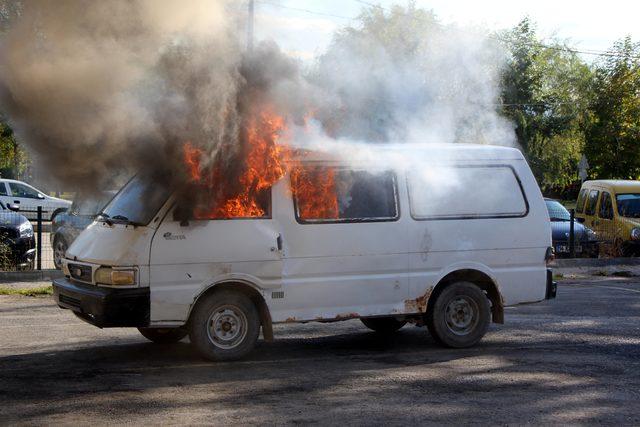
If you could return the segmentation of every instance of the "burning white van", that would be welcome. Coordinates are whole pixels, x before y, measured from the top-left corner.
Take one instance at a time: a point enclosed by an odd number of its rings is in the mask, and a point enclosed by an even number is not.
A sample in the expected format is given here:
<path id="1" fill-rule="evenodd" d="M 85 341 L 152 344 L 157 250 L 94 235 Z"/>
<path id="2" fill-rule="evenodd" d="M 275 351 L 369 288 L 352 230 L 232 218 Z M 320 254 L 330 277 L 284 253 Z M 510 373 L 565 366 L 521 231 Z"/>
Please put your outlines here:
<path id="1" fill-rule="evenodd" d="M 535 302 L 555 297 L 556 287 L 547 264 L 552 255 L 549 218 L 541 192 L 522 154 L 517 149 L 472 145 L 406 145 L 369 148 L 364 156 L 339 156 L 307 152 L 288 158 L 286 172 L 271 186 L 259 186 L 250 210 L 235 211 L 230 203 L 222 215 L 219 205 L 212 209 L 200 203 L 184 203 L 166 187 L 138 176 L 132 179 L 109 203 L 100 217 L 79 236 L 67 251 L 63 264 L 64 278 L 53 281 L 56 303 L 98 327 L 137 327 L 144 336 L 155 342 L 175 342 L 187 336 L 203 356 L 214 361 L 241 358 L 253 349 L 261 328 L 264 340 L 273 340 L 272 324 L 288 322 L 329 322 L 359 318 L 366 327 L 381 333 L 393 333 L 408 322 L 427 327 L 437 341 L 449 347 L 471 347 L 483 337 L 491 322 L 504 323 L 504 306 Z"/>

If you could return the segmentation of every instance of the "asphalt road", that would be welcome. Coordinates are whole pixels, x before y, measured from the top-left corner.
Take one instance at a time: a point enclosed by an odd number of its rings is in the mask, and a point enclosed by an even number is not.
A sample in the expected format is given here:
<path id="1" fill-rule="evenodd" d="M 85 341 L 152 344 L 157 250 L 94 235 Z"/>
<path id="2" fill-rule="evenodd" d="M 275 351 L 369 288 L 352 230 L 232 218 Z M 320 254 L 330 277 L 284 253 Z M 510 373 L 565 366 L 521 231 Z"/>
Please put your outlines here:
<path id="1" fill-rule="evenodd" d="M 640 424 L 640 278 L 594 277 L 561 282 L 557 300 L 508 309 L 505 326 L 494 326 L 479 346 L 464 351 L 439 348 L 424 329 L 407 326 L 392 338 L 382 339 L 355 320 L 332 324 L 285 325 L 276 327 L 276 343 L 260 343 L 254 355 L 246 361 L 214 364 L 199 360 L 187 342 L 171 346 L 159 346 L 146 342 L 134 329 L 99 330 L 76 319 L 71 313 L 57 309 L 49 298 L 0 297 L 0 423 L 49 424 L 53 423 L 96 424 L 116 423 L 165 424 L 199 423 L 216 424 L 282 424 L 287 423 L 376 424 L 441 423 L 459 424 L 587 423 Z"/>

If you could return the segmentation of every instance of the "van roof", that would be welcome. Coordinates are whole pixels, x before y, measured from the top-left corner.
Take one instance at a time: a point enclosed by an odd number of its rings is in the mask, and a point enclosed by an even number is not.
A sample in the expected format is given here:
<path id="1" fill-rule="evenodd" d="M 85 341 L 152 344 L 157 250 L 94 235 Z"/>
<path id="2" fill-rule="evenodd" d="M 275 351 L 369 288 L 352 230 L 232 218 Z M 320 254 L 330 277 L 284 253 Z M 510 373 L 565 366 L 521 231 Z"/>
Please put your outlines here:
<path id="1" fill-rule="evenodd" d="M 298 161 L 355 162 L 367 162 L 371 160 L 389 160 L 405 158 L 410 161 L 418 160 L 459 161 L 490 160 L 523 160 L 524 158 L 519 149 L 501 146 L 474 144 L 462 144 L 456 143 L 446 144 L 424 143 L 400 143 L 396 144 L 354 143 L 327 142 L 326 144 L 317 145 L 312 149 L 295 149 L 289 161 Z"/>
<path id="2" fill-rule="evenodd" d="M 640 192 L 640 181 L 632 180 L 591 180 L 583 182 L 583 187 L 602 187 L 611 189 L 616 192 L 626 192 L 631 191 L 636 192 Z"/>

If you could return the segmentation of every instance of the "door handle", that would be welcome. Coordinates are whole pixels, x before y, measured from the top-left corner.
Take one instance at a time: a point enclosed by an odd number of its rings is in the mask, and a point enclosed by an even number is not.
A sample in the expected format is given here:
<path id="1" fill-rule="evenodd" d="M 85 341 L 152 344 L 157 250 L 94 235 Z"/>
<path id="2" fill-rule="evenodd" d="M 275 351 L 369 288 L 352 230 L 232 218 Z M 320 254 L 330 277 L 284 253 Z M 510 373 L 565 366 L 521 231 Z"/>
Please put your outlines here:
<path id="1" fill-rule="evenodd" d="M 20 204 L 20 201 L 18 200 L 14 200 L 15 205 L 16 204 Z"/>
<path id="2" fill-rule="evenodd" d="M 271 252 L 282 251 L 283 244 L 282 242 L 282 238 L 281 234 L 277 234 L 279 235 L 276 238 L 276 246 L 274 246 L 270 248 Z"/>

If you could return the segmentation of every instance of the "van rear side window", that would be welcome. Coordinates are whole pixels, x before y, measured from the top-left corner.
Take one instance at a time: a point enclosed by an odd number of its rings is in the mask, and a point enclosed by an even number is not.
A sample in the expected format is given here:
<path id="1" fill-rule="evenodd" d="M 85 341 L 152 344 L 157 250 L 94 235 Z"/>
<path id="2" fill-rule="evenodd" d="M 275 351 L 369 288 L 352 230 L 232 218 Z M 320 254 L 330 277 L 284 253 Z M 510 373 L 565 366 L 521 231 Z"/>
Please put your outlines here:
<path id="1" fill-rule="evenodd" d="M 413 171 L 408 176 L 411 216 L 415 219 L 420 220 L 443 219 L 464 219 L 506 217 L 521 217 L 526 215 L 528 211 L 528 205 L 519 181 L 514 171 L 510 166 L 475 166 L 427 167 L 420 171 Z"/>
<path id="2" fill-rule="evenodd" d="M 599 191 L 597 190 L 591 190 L 588 196 L 587 202 L 585 208 L 585 214 L 588 215 L 594 215 L 596 210 L 597 200 L 598 202 Z"/>
<path id="3" fill-rule="evenodd" d="M 328 167 L 306 166 L 294 168 L 291 172 L 291 183 L 297 222 L 304 223 L 368 222 L 377 221 L 392 221 L 398 219 L 397 194 L 394 174 L 388 171 L 377 173 L 359 170 L 340 169 Z"/>
<path id="4" fill-rule="evenodd" d="M 579 195 L 577 199 L 575 210 L 576 213 L 583 213 L 584 211 L 585 199 L 586 201 L 588 190 L 586 189 L 582 189 L 579 194 Z"/>

